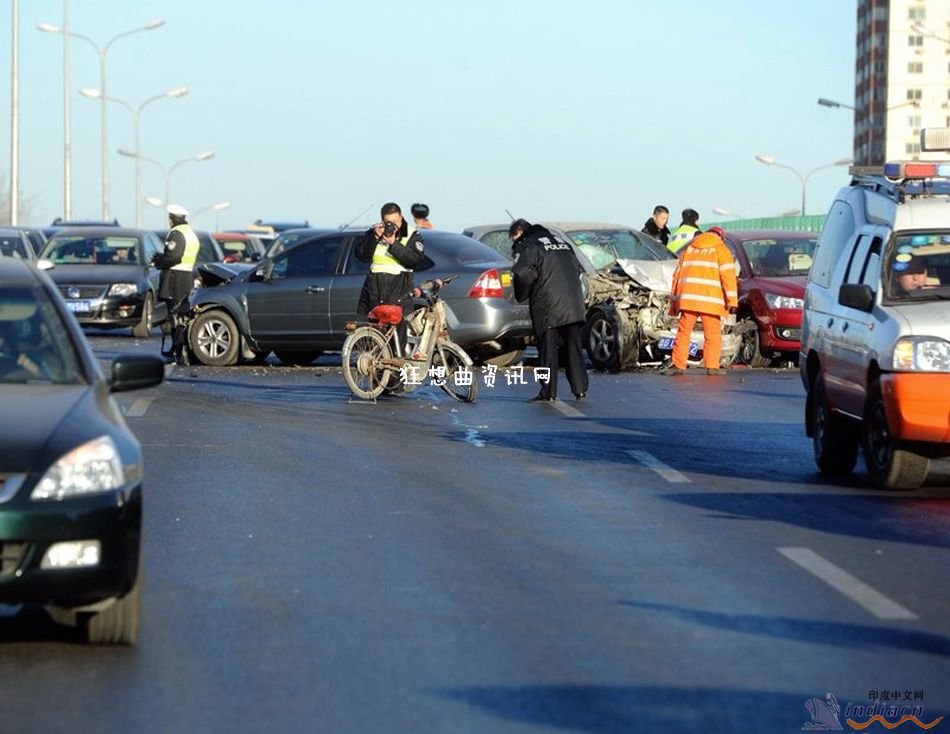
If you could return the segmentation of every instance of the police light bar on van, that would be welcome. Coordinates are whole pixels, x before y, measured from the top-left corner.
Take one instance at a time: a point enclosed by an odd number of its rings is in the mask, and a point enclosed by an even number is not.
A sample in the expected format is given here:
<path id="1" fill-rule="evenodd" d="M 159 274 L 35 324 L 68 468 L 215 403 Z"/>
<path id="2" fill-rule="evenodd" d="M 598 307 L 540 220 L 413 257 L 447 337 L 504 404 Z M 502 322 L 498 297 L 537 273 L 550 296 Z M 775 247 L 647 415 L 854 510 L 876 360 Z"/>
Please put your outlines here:
<path id="1" fill-rule="evenodd" d="M 942 128 L 923 128 L 920 132 L 920 141 L 921 151 L 950 151 L 950 127 Z"/>
<path id="2" fill-rule="evenodd" d="M 909 162 L 887 162 L 883 168 L 883 174 L 888 180 L 898 181 L 912 179 L 923 179 L 939 177 L 950 177 L 950 163 L 923 162 L 919 161 L 911 161 Z"/>

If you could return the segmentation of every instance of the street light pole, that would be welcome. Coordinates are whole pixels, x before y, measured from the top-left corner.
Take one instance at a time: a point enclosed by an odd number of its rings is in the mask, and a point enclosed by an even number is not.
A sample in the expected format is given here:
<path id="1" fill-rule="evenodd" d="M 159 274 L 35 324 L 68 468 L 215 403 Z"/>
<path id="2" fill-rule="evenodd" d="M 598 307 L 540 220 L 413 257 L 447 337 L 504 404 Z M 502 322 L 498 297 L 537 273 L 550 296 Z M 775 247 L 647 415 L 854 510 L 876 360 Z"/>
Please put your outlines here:
<path id="1" fill-rule="evenodd" d="M 140 32 L 156 29 L 164 25 L 165 20 L 155 20 L 144 25 L 115 35 L 101 47 L 92 39 L 86 35 L 41 22 L 37 27 L 41 31 L 52 33 L 63 33 L 83 40 L 91 45 L 95 50 L 99 58 L 101 103 L 101 152 L 102 184 L 102 218 L 107 221 L 110 217 L 108 152 L 108 126 L 107 111 L 106 62 L 107 54 L 112 44 L 121 38 Z"/>
<path id="2" fill-rule="evenodd" d="M 164 205 L 170 204 L 170 195 L 171 175 L 178 166 L 188 162 L 201 162 L 214 157 L 215 153 L 209 150 L 187 158 L 178 161 L 171 166 L 167 167 L 157 160 L 126 149 L 119 149 L 118 152 L 121 156 L 136 158 L 149 162 L 160 168 L 163 172 L 165 183 L 165 194 Z M 153 197 L 146 197 L 146 203 L 155 206 L 161 206 L 161 202 Z"/>
<path id="3" fill-rule="evenodd" d="M 766 165 L 773 166 L 791 171 L 798 177 L 801 183 L 802 190 L 801 195 L 801 212 L 802 216 L 806 216 L 806 190 L 808 178 L 815 172 L 832 167 L 843 165 L 848 165 L 854 162 L 852 158 L 840 159 L 832 163 L 826 164 L 813 169 L 803 176 L 800 172 L 789 166 L 775 162 L 774 157 L 764 154 L 755 155 L 756 160 Z"/>
<path id="4" fill-rule="evenodd" d="M 63 0 L 63 80 L 64 138 L 64 218 L 69 221 L 72 217 L 72 160 L 71 127 L 70 73 L 69 64 L 69 39 L 68 0 Z"/>
<path id="5" fill-rule="evenodd" d="M 180 97 L 188 94 L 188 87 L 174 87 L 163 94 L 153 96 L 142 102 L 136 109 L 124 100 L 109 96 L 104 98 L 109 101 L 117 103 L 125 107 L 132 117 L 133 122 L 135 145 L 135 208 L 136 228 L 141 228 L 141 170 L 140 120 L 141 114 L 146 105 L 159 99 Z M 80 90 L 80 94 L 91 99 L 97 99 L 103 96 L 101 90 L 84 88 Z"/>
<path id="6" fill-rule="evenodd" d="M 207 206 L 203 206 L 191 212 L 191 220 L 194 222 L 199 214 L 209 211 L 213 211 L 215 215 L 215 231 L 218 231 L 218 214 L 220 211 L 231 207 L 231 203 L 228 201 L 223 201 Z"/>
<path id="7" fill-rule="evenodd" d="M 922 36 L 930 37 L 948 44 L 950 44 L 950 37 L 945 37 L 939 35 L 928 27 L 918 22 L 911 25 L 911 29 Z"/>
<path id="8" fill-rule="evenodd" d="M 10 225 L 18 225 L 19 189 L 19 57 L 18 38 L 19 22 L 19 15 L 18 0 L 12 0 L 12 56 L 11 79 L 11 145 L 10 212 Z"/>

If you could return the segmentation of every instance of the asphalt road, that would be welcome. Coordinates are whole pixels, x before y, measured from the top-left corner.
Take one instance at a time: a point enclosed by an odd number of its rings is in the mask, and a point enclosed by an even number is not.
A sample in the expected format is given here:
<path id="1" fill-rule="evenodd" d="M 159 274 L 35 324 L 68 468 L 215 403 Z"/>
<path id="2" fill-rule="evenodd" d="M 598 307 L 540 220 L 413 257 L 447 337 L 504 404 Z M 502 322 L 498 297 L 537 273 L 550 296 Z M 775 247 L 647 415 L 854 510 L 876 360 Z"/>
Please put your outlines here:
<path id="1" fill-rule="evenodd" d="M 336 360 L 328 356 L 315 367 L 172 368 L 159 388 L 117 396 L 146 452 L 143 627 L 136 648 L 86 648 L 40 611 L 25 609 L 0 621 L 0 707 L 3 731 L 267 732 L 796 732 L 811 720 L 805 701 L 836 696 L 841 726 L 869 719 L 857 709 L 898 693 L 899 706 L 921 706 L 924 724 L 950 712 L 950 475 L 947 465 L 918 493 L 885 493 L 866 488 L 862 469 L 847 483 L 831 484 L 817 475 L 802 427 L 803 395 L 797 371 L 764 371 L 668 378 L 655 374 L 592 374 L 589 400 L 527 403 L 537 387 L 507 383 L 503 374 L 470 405 L 458 404 L 434 387 L 371 404 L 350 401 Z M 123 351 L 158 351 L 157 341 L 94 334 L 90 339 L 104 361 Z"/>

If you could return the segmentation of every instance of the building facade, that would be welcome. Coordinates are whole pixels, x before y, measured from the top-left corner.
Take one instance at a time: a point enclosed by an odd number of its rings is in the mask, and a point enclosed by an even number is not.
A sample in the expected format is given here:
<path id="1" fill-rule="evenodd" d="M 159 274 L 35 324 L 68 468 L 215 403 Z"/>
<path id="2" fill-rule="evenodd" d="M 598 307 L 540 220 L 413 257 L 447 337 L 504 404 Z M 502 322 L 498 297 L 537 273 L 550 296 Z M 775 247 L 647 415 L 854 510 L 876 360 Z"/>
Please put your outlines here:
<path id="1" fill-rule="evenodd" d="M 857 21 L 854 132 L 854 160 L 858 165 L 879 165 L 888 160 L 914 159 L 920 157 L 920 128 L 925 127 L 950 127 L 950 0 L 857 0 Z M 927 159 L 950 159 L 950 155 L 943 153 L 925 153 Z"/>

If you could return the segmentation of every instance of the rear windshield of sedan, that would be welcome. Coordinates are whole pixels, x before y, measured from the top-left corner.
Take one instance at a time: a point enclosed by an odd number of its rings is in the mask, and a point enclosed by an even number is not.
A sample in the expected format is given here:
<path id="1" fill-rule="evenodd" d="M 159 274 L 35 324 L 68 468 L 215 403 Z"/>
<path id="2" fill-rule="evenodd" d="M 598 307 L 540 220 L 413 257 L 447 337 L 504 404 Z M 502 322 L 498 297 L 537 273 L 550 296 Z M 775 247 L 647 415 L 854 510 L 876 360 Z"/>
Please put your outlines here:
<path id="1" fill-rule="evenodd" d="M 13 286 L 0 289 L 0 384 L 45 382 L 59 384 L 75 384 L 83 382 L 78 358 L 68 331 L 59 312 L 44 290 L 25 286 Z"/>
<path id="2" fill-rule="evenodd" d="M 652 261 L 674 259 L 675 256 L 664 247 L 642 240 L 629 230 L 593 229 L 589 230 L 574 230 L 566 232 L 595 268 L 600 269 L 619 259 L 647 260 Z"/>
<path id="3" fill-rule="evenodd" d="M 807 275 L 811 266 L 818 238 L 810 239 L 801 238 L 779 239 L 770 239 L 742 240 L 741 245 L 749 260 L 754 276 L 781 277 L 801 275 Z"/>
<path id="4" fill-rule="evenodd" d="M 920 233 L 898 233 L 891 240 L 885 251 L 883 275 L 886 299 L 893 301 L 950 300 L 950 231 Z"/>
<path id="5" fill-rule="evenodd" d="M 21 236 L 18 232 L 14 234 L 0 234 L 0 256 L 12 257 L 22 259 L 29 259 L 29 254 L 26 249 L 27 245 Z"/>
<path id="6" fill-rule="evenodd" d="M 444 233 L 436 235 L 422 233 L 426 255 L 435 253 L 447 261 L 465 265 L 477 265 L 486 264 L 506 267 L 511 265 L 510 260 L 492 248 L 467 236 Z M 426 266 L 414 268 L 417 272 L 433 266 L 428 263 Z"/>
<path id="7" fill-rule="evenodd" d="M 133 264 L 138 262 L 137 238 L 112 236 L 102 237 L 87 237 L 77 235 L 73 236 L 55 236 L 49 241 L 42 256 L 56 264 Z"/>

